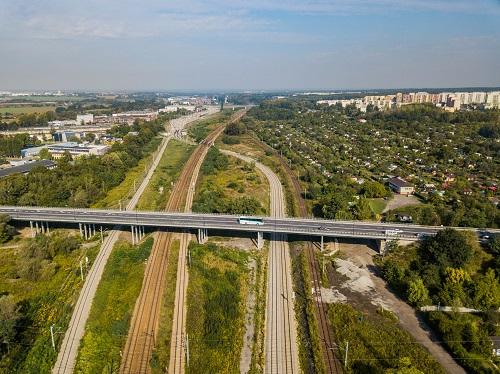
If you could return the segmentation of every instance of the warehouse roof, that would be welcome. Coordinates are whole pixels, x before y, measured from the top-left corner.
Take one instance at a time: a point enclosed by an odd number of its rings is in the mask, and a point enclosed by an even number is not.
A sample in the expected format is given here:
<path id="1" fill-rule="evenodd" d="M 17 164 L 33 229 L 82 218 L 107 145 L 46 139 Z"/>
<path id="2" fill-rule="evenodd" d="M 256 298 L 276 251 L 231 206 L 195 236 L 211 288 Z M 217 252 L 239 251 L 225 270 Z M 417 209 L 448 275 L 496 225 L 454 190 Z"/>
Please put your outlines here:
<path id="1" fill-rule="evenodd" d="M 56 165 L 53 161 L 49 160 L 41 160 L 39 161 L 29 162 L 25 164 L 4 169 L 0 169 L 0 178 L 19 173 L 24 174 L 30 172 L 33 168 L 41 166 L 47 168 L 52 168 Z"/>

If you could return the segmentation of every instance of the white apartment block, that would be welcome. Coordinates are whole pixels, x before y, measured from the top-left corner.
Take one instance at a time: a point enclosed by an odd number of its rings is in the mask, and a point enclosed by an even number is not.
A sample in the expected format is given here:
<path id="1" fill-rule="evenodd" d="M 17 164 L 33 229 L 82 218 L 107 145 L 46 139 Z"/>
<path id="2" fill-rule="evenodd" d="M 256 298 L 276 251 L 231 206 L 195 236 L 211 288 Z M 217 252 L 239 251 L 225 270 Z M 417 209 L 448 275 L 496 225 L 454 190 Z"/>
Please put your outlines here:
<path id="1" fill-rule="evenodd" d="M 486 109 L 496 108 L 500 108 L 500 91 L 494 91 L 492 92 L 445 92 L 432 94 L 424 92 L 398 93 L 394 95 L 374 95 L 366 96 L 362 98 L 338 100 L 319 100 L 316 104 L 323 104 L 334 105 L 339 103 L 344 107 L 351 105 L 355 105 L 361 112 L 366 112 L 368 105 L 372 105 L 377 107 L 381 110 L 386 110 L 396 106 L 418 103 L 431 103 L 443 107 L 448 110 L 461 110 L 462 106 L 475 104 L 476 105 L 484 105 Z"/>

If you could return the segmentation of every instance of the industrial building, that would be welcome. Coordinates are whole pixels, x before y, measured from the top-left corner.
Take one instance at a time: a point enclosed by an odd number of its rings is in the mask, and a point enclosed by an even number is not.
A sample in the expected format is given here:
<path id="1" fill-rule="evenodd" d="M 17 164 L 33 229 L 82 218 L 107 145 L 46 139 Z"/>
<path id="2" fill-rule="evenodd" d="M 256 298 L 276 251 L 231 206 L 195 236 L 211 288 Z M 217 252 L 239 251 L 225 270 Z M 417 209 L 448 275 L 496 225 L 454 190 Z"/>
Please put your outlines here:
<path id="1" fill-rule="evenodd" d="M 105 145 L 99 145 L 81 144 L 74 142 L 64 142 L 66 143 L 61 143 L 30 148 L 25 149 L 21 150 L 21 156 L 24 158 L 29 157 L 33 157 L 37 156 L 42 149 L 47 149 L 52 158 L 57 159 L 63 157 L 67 151 L 72 158 L 84 156 L 94 155 L 99 156 L 103 155 L 109 150 L 109 146 Z"/>
<path id="2" fill-rule="evenodd" d="M 17 166 L 9 167 L 11 168 L 0 169 L 0 178 L 1 178 L 16 174 L 27 174 L 33 169 L 37 167 L 43 167 L 47 169 L 52 169 L 56 167 L 56 165 L 53 161 L 49 160 L 40 160 L 38 161 L 31 161 Z"/>
<path id="3" fill-rule="evenodd" d="M 395 192 L 402 195 L 408 195 L 413 194 L 415 190 L 414 186 L 403 179 L 399 177 L 393 177 L 395 178 L 391 178 L 388 182 L 389 183 L 389 187 Z"/>

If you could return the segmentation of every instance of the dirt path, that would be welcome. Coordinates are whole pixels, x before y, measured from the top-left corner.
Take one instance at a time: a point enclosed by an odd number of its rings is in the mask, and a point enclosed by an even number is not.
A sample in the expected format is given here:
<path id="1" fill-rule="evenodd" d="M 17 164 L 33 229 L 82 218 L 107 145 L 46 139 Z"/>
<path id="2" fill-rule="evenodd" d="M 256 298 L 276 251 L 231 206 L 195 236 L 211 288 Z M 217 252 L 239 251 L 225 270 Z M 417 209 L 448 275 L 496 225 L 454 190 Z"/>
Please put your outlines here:
<path id="1" fill-rule="evenodd" d="M 416 197 L 412 195 L 407 196 L 403 195 L 399 195 L 395 194 L 388 202 L 382 213 L 388 212 L 388 211 L 408 206 L 413 206 L 422 204 L 420 200 Z"/>
<path id="2" fill-rule="evenodd" d="M 381 305 L 385 308 L 391 310 L 399 319 L 400 325 L 413 336 L 414 339 L 427 349 L 430 353 L 443 367 L 449 374 L 466 374 L 465 370 L 456 363 L 451 356 L 440 344 L 436 342 L 437 339 L 430 329 L 411 307 L 390 291 L 385 281 L 376 274 L 373 259 L 374 251 L 366 246 L 362 245 L 347 245 L 342 247 L 342 253 L 347 260 L 340 260 L 337 265 L 341 264 L 341 273 L 347 273 L 349 280 L 347 283 L 351 292 L 363 294 L 373 305 Z M 336 290 L 342 294 L 343 288 L 341 287 Z"/>

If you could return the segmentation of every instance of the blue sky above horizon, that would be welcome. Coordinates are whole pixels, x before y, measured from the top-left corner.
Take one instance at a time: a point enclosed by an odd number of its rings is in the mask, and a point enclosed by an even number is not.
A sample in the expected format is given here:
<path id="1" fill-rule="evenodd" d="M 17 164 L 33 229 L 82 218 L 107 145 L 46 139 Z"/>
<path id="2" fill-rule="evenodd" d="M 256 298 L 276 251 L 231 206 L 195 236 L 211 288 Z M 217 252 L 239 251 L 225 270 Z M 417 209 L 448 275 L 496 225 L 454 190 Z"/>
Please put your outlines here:
<path id="1" fill-rule="evenodd" d="M 182 1 L 158 0 L 37 0 L 0 0 L 0 89 L 122 89 L 135 90 L 158 89 L 166 90 L 183 89 L 317 89 L 423 87 L 500 86 L 500 0 L 267 0 L 186 0 Z"/>

